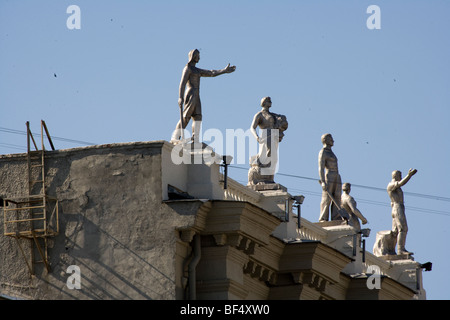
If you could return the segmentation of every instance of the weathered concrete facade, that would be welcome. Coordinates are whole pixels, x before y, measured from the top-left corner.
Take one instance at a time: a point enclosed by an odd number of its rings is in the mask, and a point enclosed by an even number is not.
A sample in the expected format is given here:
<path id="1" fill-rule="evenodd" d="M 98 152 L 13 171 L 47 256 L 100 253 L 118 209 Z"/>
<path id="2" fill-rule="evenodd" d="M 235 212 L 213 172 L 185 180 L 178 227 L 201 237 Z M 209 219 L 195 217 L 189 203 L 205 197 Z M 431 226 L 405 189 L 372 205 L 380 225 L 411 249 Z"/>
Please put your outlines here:
<path id="1" fill-rule="evenodd" d="M 60 203 L 60 234 L 51 240 L 49 251 L 52 270 L 49 274 L 41 266 L 32 280 L 14 239 L 2 236 L 0 242 L 1 254 L 3 262 L 1 267 L 2 289 L 33 288 L 28 290 L 20 290 L 24 297 L 46 299 L 176 299 L 174 260 L 176 249 L 176 228 L 192 224 L 194 216 L 176 214 L 169 206 L 162 204 L 162 142 L 117 145 L 49 152 L 46 159 L 47 175 L 47 193 L 56 196 Z M 1 193 L 4 198 L 10 198 L 26 194 L 26 158 L 22 155 L 12 155 L 0 160 L 2 188 Z M 69 275 L 66 271 L 69 265 L 78 265 L 81 270 L 81 290 L 69 290 L 65 284 Z"/>
<path id="2" fill-rule="evenodd" d="M 174 164 L 171 160 L 172 144 L 162 141 L 105 145 L 46 152 L 46 193 L 59 199 L 59 234 L 49 240 L 48 254 L 52 270 L 48 273 L 41 263 L 36 265 L 35 275 L 31 277 L 15 239 L 0 234 L 0 294 L 27 299 L 335 299 L 413 299 L 418 293 L 413 286 L 387 275 L 382 276 L 382 288 L 374 291 L 367 288 L 365 270 L 360 261 L 361 253 L 352 256 L 347 242 L 334 240 L 356 233 L 349 226 L 323 228 L 302 219 L 303 230 L 298 237 L 290 237 L 291 232 L 296 232 L 292 216 L 289 224 L 284 218 L 285 212 L 292 213 L 288 203 L 283 212 L 284 200 L 289 200 L 288 192 L 271 193 L 254 191 L 229 179 L 229 189 L 223 191 L 218 164 Z M 1 198 L 19 197 L 27 194 L 26 154 L 0 156 Z M 68 289 L 67 281 L 71 274 L 66 272 L 70 265 L 79 266 L 81 273 L 81 289 Z M 174 197 L 170 190 L 174 188 L 188 193 L 191 197 Z M 21 239 L 25 248 L 29 240 Z M 387 262 L 376 260 L 380 265 Z"/>

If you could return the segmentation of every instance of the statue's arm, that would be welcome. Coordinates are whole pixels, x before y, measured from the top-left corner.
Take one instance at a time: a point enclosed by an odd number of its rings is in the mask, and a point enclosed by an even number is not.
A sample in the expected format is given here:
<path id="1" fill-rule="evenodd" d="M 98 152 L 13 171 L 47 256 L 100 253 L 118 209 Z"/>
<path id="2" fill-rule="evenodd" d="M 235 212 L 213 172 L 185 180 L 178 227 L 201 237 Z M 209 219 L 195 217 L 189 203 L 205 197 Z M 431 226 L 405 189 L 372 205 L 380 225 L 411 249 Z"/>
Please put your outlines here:
<path id="1" fill-rule="evenodd" d="M 409 171 L 406 177 L 399 181 L 393 181 L 390 183 L 389 184 L 387 188 L 388 191 L 392 191 L 403 186 L 410 180 L 413 175 L 417 173 L 417 170 L 415 169 L 409 169 Z"/>
<path id="2" fill-rule="evenodd" d="M 260 120 L 260 113 L 258 112 L 254 117 L 250 129 L 253 135 L 258 142 L 259 143 L 261 143 L 260 138 L 257 133 L 256 128 L 258 127 Z"/>
<path id="3" fill-rule="evenodd" d="M 231 73 L 235 71 L 237 67 L 233 66 L 229 66 L 231 65 L 229 63 L 225 68 L 218 70 L 212 70 L 198 69 L 200 72 L 201 76 L 206 77 L 215 77 L 225 73 Z"/>
<path id="4" fill-rule="evenodd" d="M 323 148 L 319 153 L 318 159 L 319 175 L 320 180 L 322 187 L 322 188 L 325 192 L 326 188 L 325 177 L 325 157 L 323 153 Z"/>
<path id="5" fill-rule="evenodd" d="M 182 108 L 184 101 L 184 94 L 187 82 L 188 81 L 190 72 L 188 67 L 186 66 L 183 70 L 183 71 L 179 87 L 179 96 L 178 103 L 180 107 L 181 108 Z"/>
<path id="6" fill-rule="evenodd" d="M 417 170 L 415 169 L 409 169 L 407 176 L 400 181 L 399 184 L 401 186 L 405 185 L 411 178 L 413 175 L 417 173 Z"/>
<path id="7" fill-rule="evenodd" d="M 349 202 L 348 200 L 348 204 L 354 214 L 361 220 L 363 224 L 366 224 L 367 222 L 367 220 L 362 214 L 359 210 L 356 205 L 356 201 L 352 198 Z"/>

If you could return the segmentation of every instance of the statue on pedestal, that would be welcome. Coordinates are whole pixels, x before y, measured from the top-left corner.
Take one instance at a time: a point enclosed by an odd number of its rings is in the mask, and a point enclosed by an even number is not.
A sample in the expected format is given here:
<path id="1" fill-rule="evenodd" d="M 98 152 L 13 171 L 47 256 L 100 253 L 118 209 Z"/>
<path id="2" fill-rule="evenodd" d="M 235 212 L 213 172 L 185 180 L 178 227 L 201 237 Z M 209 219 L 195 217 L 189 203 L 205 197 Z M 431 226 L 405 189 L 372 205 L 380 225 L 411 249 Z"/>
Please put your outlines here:
<path id="1" fill-rule="evenodd" d="M 392 179 L 386 188 L 391 201 L 392 213 L 392 229 L 377 232 L 376 238 L 373 250 L 373 253 L 377 256 L 386 256 L 394 257 L 403 256 L 407 258 L 414 253 L 406 250 L 405 246 L 408 229 L 405 212 L 404 197 L 401 187 L 404 186 L 417 171 L 416 169 L 410 169 L 406 177 L 402 180 L 402 173 L 397 170 L 392 172 Z M 394 251 L 397 245 L 397 253 Z"/>
<path id="2" fill-rule="evenodd" d="M 341 178 L 338 169 L 338 163 L 336 155 L 333 152 L 331 148 L 334 144 L 333 136 L 328 133 L 321 136 L 323 147 L 319 153 L 318 159 L 319 175 L 322 188 L 322 198 L 320 206 L 320 213 L 319 222 L 328 221 L 330 213 L 330 206 L 331 208 L 331 220 L 341 220 L 342 218 L 339 213 L 339 209 L 341 200 Z M 334 201 L 330 198 L 333 197 Z"/>
<path id="3" fill-rule="evenodd" d="M 264 97 L 261 101 L 262 110 L 255 115 L 250 129 L 253 135 L 259 144 L 259 154 L 251 157 L 250 162 L 251 167 L 248 174 L 248 185 L 275 184 L 274 180 L 274 176 L 278 162 L 278 145 L 282 140 L 284 136 L 284 132 L 288 127 L 288 123 L 286 117 L 283 115 L 273 113 L 269 111 L 272 105 L 271 97 Z M 259 126 L 260 132 L 259 136 L 256 130 Z"/>
<path id="4" fill-rule="evenodd" d="M 408 231 L 407 221 L 406 219 L 403 192 L 401 187 L 404 186 L 417 171 L 416 169 L 410 169 L 406 177 L 402 180 L 402 173 L 397 170 L 392 173 L 392 178 L 391 182 L 387 185 L 387 191 L 391 200 L 392 214 L 393 221 L 392 224 L 392 232 L 393 236 L 397 238 L 397 254 L 413 254 L 405 249 L 406 236 Z"/>
<path id="5" fill-rule="evenodd" d="M 202 114 L 200 97 L 199 93 L 200 83 L 200 77 L 215 77 L 222 74 L 235 72 L 236 67 L 229 64 L 223 69 L 219 70 L 206 70 L 198 68 L 196 66 L 200 59 L 200 52 L 196 49 L 189 52 L 189 60 L 186 66 L 184 67 L 180 83 L 178 104 L 181 112 L 180 118 L 172 135 L 171 142 L 176 143 L 180 142 L 180 138 L 184 136 L 182 132 L 186 127 L 190 119 L 193 118 L 192 131 L 194 142 L 199 142 L 199 138 L 202 119 Z"/>

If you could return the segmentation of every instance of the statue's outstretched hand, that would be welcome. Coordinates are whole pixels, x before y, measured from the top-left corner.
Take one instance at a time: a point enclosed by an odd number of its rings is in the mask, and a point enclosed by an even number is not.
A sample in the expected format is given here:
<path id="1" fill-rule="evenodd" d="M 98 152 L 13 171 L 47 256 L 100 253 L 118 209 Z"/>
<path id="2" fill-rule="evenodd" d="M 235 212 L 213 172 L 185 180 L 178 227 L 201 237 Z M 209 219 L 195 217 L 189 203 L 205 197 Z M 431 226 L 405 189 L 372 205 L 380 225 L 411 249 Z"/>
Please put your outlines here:
<path id="1" fill-rule="evenodd" d="M 234 72 L 236 70 L 236 66 L 230 66 L 230 64 L 229 62 L 225 69 L 225 72 L 228 73 Z"/>

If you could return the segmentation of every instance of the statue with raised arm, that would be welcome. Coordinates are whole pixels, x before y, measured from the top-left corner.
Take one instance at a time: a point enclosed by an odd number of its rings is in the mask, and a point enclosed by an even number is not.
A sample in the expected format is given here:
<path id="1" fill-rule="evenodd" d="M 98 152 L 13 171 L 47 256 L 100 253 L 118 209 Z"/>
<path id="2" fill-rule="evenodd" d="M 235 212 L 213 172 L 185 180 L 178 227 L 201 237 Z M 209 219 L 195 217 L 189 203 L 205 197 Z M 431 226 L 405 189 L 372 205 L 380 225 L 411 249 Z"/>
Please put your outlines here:
<path id="1" fill-rule="evenodd" d="M 359 220 L 360 218 L 363 225 L 367 223 L 367 219 L 365 218 L 357 207 L 357 203 L 352 196 L 350 196 L 351 187 L 351 183 L 345 183 L 342 185 L 341 208 L 347 211 L 349 217 L 348 224 L 356 229 L 356 231 L 361 231 L 361 226 Z"/>
<path id="2" fill-rule="evenodd" d="M 248 174 L 248 185 L 267 184 L 274 184 L 274 176 L 278 162 L 278 145 L 284 137 L 284 132 L 288 127 L 286 116 L 270 112 L 269 110 L 272 105 L 271 97 L 264 97 L 261 101 L 262 110 L 255 114 L 250 129 L 253 135 L 259 144 L 259 150 L 258 155 L 251 157 L 250 163 L 251 167 Z M 259 127 L 260 136 L 255 130 Z"/>
<path id="3" fill-rule="evenodd" d="M 182 132 L 186 127 L 191 118 L 193 119 L 192 130 L 193 138 L 194 142 L 199 142 L 199 138 L 202 119 L 202 114 L 200 96 L 199 92 L 200 86 L 200 77 L 215 77 L 227 73 L 231 73 L 235 71 L 236 67 L 229 64 L 223 69 L 219 70 L 206 70 L 198 68 L 196 66 L 200 59 L 200 53 L 196 48 L 188 53 L 189 60 L 186 66 L 184 67 L 179 87 L 179 93 L 178 104 L 181 111 L 181 118 L 178 122 L 172 135 L 171 142 L 177 144 L 182 136 Z"/>
<path id="4" fill-rule="evenodd" d="M 342 219 L 339 213 L 339 209 L 341 198 L 341 178 L 338 169 L 338 163 L 336 155 L 333 152 L 331 148 L 334 144 L 333 136 L 328 133 L 321 136 L 323 147 L 319 153 L 318 159 L 319 175 L 320 181 L 322 188 L 322 198 L 320 206 L 320 214 L 319 221 L 329 221 L 330 209 L 331 206 L 331 220 L 340 220 Z M 330 198 L 333 197 L 334 201 Z"/>
<path id="5" fill-rule="evenodd" d="M 401 187 L 404 186 L 417 171 L 416 169 L 410 169 L 406 177 L 402 179 L 402 173 L 397 170 L 393 171 L 392 175 L 392 179 L 387 187 L 387 191 L 391 201 L 392 213 L 392 234 L 397 240 L 397 254 L 413 254 L 405 249 L 406 237 L 408 230 L 407 222 L 405 213 L 404 198 L 403 192 Z"/>

